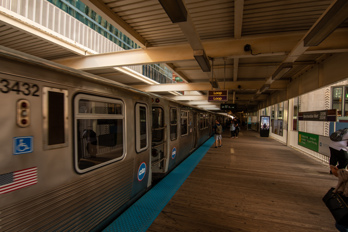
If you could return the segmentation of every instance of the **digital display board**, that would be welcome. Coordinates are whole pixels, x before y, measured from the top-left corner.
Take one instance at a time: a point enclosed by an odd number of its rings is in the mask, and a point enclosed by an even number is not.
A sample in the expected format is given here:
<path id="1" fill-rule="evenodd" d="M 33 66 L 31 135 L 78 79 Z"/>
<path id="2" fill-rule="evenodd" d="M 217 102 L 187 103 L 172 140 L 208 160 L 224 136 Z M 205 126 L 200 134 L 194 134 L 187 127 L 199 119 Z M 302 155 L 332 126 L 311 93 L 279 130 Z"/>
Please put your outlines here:
<path id="1" fill-rule="evenodd" d="M 235 104 L 221 104 L 220 107 L 221 110 L 233 110 L 237 108 L 237 105 Z"/>

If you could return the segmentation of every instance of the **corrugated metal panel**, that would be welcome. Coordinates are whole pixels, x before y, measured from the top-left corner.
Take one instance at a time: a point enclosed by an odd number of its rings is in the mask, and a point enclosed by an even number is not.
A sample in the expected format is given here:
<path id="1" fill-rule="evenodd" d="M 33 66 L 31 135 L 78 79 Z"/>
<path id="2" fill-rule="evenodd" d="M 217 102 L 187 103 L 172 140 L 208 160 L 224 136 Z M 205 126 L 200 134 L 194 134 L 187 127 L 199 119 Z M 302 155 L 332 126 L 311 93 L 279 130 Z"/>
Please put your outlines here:
<path id="1" fill-rule="evenodd" d="M 83 178 L 70 184 L 19 203 L 10 207 L 0 209 L 2 221 L 1 229 L 4 231 L 88 231 L 99 224 L 101 220 L 111 214 L 130 199 L 132 188 L 133 175 L 134 171 L 133 159 L 116 166 L 112 165 L 90 173 L 84 174 Z"/>
<path id="2" fill-rule="evenodd" d="M 211 39 L 230 38 L 234 36 L 234 1 L 226 0 L 208 1 L 186 0 L 186 6 L 190 14 L 193 19 L 196 29 L 202 40 Z"/>
<path id="3" fill-rule="evenodd" d="M 137 1 L 110 1 L 104 0 L 107 6 L 125 21 L 140 34 L 146 39 L 151 46 L 158 46 L 182 43 L 187 41 L 177 24 L 173 24 L 157 0 Z"/>
<path id="4" fill-rule="evenodd" d="M 62 48 L 62 47 L 48 41 L 35 36 L 31 35 L 13 27 L 6 24 L 0 23 L 0 45 L 4 46 L 20 51 L 39 57 L 46 59 L 55 59 L 73 56 L 76 54 L 66 49 Z"/>
<path id="5" fill-rule="evenodd" d="M 284 32 L 297 31 L 308 31 L 316 21 L 324 12 L 332 2 L 331 0 L 324 1 L 310 0 L 290 0 L 284 1 L 252 0 L 245 0 L 243 20 L 243 35 L 249 35 Z"/>

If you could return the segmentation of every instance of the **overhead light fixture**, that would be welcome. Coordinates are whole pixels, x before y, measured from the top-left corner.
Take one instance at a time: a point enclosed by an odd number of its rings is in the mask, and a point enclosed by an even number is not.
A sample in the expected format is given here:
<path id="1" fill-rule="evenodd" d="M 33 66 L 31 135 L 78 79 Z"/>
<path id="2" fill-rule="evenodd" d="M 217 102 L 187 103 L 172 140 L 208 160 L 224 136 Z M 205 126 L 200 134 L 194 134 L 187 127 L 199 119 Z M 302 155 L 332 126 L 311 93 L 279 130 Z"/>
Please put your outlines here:
<path id="1" fill-rule="evenodd" d="M 280 65 L 277 69 L 272 76 L 272 80 L 276 80 L 279 79 L 285 75 L 288 71 L 292 69 L 293 65 L 292 63 L 284 63 Z"/>
<path id="2" fill-rule="evenodd" d="M 337 0 L 325 14 L 320 20 L 310 31 L 305 37 L 304 40 L 304 46 L 308 47 L 309 46 L 316 46 L 318 45 L 325 39 L 342 23 L 348 18 L 348 1 L 346 0 Z"/>
<path id="3" fill-rule="evenodd" d="M 213 88 L 219 88 L 218 82 L 217 82 L 216 78 L 212 78 L 214 79 L 210 80 L 210 82 Z"/>
<path id="4" fill-rule="evenodd" d="M 210 72 L 211 70 L 210 63 L 207 56 L 206 55 L 204 50 L 203 49 L 199 50 L 193 50 L 194 56 L 196 60 L 200 66 L 203 72 Z"/>
<path id="5" fill-rule="evenodd" d="M 175 23 L 183 22 L 187 21 L 187 11 L 183 2 L 181 1 L 183 0 L 159 0 L 159 1 L 163 8 L 166 12 L 168 16 L 174 24 Z"/>

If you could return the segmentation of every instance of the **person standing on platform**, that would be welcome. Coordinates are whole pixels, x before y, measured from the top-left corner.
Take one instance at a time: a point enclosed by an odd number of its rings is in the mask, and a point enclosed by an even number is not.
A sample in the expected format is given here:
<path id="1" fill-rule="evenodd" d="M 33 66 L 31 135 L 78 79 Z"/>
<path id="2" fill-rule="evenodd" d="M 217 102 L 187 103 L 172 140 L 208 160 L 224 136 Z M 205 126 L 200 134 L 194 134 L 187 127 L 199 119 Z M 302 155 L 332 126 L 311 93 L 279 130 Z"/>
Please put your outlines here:
<path id="1" fill-rule="evenodd" d="M 237 118 L 236 119 L 235 117 L 233 122 L 235 127 L 235 138 L 238 138 L 239 130 L 239 124 Z"/>
<path id="2" fill-rule="evenodd" d="M 236 130 L 235 125 L 233 120 L 230 125 L 231 138 L 235 138 L 235 134 Z"/>
<path id="3" fill-rule="evenodd" d="M 216 123 L 214 127 L 215 133 L 215 148 L 219 147 L 217 146 L 221 147 L 222 145 L 222 126 L 218 120 L 216 120 Z"/>
<path id="4" fill-rule="evenodd" d="M 335 141 L 331 140 L 329 145 L 330 153 L 330 161 L 329 161 L 331 173 L 337 177 L 338 177 L 338 170 L 341 169 L 347 169 L 348 161 L 348 150 L 347 146 L 348 140 L 348 133 L 345 133 L 342 137 L 342 141 Z M 336 223 L 336 228 L 341 232 L 348 232 L 348 221 L 346 225 L 345 223 L 344 225 Z"/>

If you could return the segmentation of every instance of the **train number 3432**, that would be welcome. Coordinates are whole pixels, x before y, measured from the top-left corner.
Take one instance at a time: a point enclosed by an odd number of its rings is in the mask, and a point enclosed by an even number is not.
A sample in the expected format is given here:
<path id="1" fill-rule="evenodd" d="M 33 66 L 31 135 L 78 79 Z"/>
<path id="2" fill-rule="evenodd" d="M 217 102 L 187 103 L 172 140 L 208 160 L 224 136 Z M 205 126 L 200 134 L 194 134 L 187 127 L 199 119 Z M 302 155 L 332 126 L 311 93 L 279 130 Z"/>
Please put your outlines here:
<path id="1" fill-rule="evenodd" d="M 15 92 L 18 94 L 22 94 L 26 96 L 34 96 L 38 97 L 39 95 L 39 86 L 35 84 L 32 84 L 24 82 L 14 81 L 6 79 L 1 79 L 0 84 L 0 92 L 6 94 L 11 92 Z"/>

